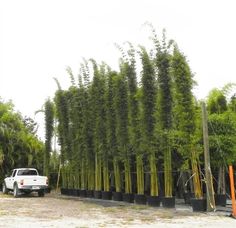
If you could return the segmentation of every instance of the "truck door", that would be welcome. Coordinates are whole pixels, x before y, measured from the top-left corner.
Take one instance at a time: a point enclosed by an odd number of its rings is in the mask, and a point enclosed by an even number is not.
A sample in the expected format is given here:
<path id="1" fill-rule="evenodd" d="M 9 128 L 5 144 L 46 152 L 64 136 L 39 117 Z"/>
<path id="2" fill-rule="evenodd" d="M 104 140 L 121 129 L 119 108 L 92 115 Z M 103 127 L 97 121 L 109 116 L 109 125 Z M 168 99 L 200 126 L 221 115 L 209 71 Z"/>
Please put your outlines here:
<path id="1" fill-rule="evenodd" d="M 13 189 L 13 185 L 14 183 L 17 170 L 13 170 L 11 177 L 9 177 L 9 182 L 8 186 L 10 186 L 7 188 L 12 189 Z"/>

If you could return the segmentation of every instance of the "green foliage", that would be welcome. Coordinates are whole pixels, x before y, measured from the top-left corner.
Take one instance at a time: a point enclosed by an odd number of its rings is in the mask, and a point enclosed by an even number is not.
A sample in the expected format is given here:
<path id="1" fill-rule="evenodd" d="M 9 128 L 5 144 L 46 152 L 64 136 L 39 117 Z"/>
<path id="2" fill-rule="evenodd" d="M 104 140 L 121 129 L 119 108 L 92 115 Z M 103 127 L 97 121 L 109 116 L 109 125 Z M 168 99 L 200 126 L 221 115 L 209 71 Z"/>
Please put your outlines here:
<path id="1" fill-rule="evenodd" d="M 154 131 L 156 122 L 155 119 L 156 98 L 157 92 L 155 71 L 153 63 L 144 47 L 141 47 L 141 54 L 140 52 L 142 63 L 142 80 L 141 78 L 142 86 L 142 108 L 143 112 L 142 117 L 143 127 L 144 131 L 142 136 L 144 140 L 143 146 L 145 151 L 148 155 L 149 164 L 151 173 L 151 196 L 158 196 L 158 185 L 157 174 L 156 163 L 155 146 L 154 148 L 155 142 L 155 138 Z"/>
<path id="2" fill-rule="evenodd" d="M 131 188 L 131 180 L 130 159 L 130 150 L 129 145 L 130 141 L 128 129 L 129 120 L 128 119 L 128 85 L 125 73 L 125 67 L 126 63 L 122 63 L 120 67 L 121 67 L 121 71 L 120 75 L 116 78 L 116 94 L 115 99 L 117 123 L 117 135 L 118 149 L 121 155 L 122 159 L 124 163 L 125 177 L 125 192 L 127 193 L 131 193 L 132 189 Z"/>
<path id="3" fill-rule="evenodd" d="M 49 170 L 50 154 L 52 151 L 52 141 L 54 126 L 54 106 L 53 102 L 49 101 L 51 100 L 49 98 L 45 103 L 45 132 L 46 130 L 45 139 L 45 144 L 44 163 L 44 175 L 48 176 L 49 174 Z"/>
<path id="4" fill-rule="evenodd" d="M 210 150 L 211 160 L 214 166 L 215 167 L 219 167 L 222 165 L 231 164 L 235 162 L 236 160 L 236 117 L 235 113 L 229 112 L 224 112 L 226 113 L 219 114 L 215 114 L 209 115 L 209 144 Z"/>
<path id="5" fill-rule="evenodd" d="M 102 159 L 103 163 L 104 173 L 103 171 L 104 179 L 105 191 L 109 191 L 108 174 L 107 176 L 108 168 L 108 160 L 107 141 L 106 120 L 107 122 L 106 115 L 106 79 L 105 66 L 101 65 L 99 69 L 95 61 L 91 60 L 92 61 L 94 74 L 91 92 L 92 103 L 94 119 L 94 134 L 95 156 L 95 190 L 102 190 Z"/>
<path id="6" fill-rule="evenodd" d="M 170 132 L 172 129 L 172 120 L 173 122 L 172 113 L 173 102 L 172 91 L 172 81 L 170 71 L 170 62 L 171 56 L 169 53 L 168 47 L 166 46 L 166 42 L 165 33 L 163 33 L 162 45 L 158 46 L 156 56 L 155 62 L 157 67 L 158 75 L 158 103 L 157 101 L 158 109 L 157 117 L 158 119 L 158 123 L 157 128 L 159 129 L 161 140 L 160 148 L 163 152 L 164 160 L 164 168 L 165 190 L 165 197 L 172 197 L 172 160 L 171 149 Z"/>
<path id="7" fill-rule="evenodd" d="M 14 107 L 12 103 L 8 102 L 4 102 L 0 99 L 0 180 L 4 179 L 4 175 L 10 172 L 13 168 L 20 167 L 37 167 L 40 173 L 43 169 L 43 156 L 44 146 L 42 142 L 37 138 L 36 133 L 35 127 L 36 125 L 33 120 L 27 117 L 23 118 L 20 114 L 14 111 Z"/>
<path id="8" fill-rule="evenodd" d="M 207 106 L 210 113 L 210 114 L 214 113 L 218 113 L 219 114 L 225 112 L 227 109 L 227 101 L 225 96 L 222 90 L 215 88 L 216 89 L 212 89 L 209 94 L 207 100 Z"/>
<path id="9" fill-rule="evenodd" d="M 127 52 L 118 47 L 122 55 L 119 72 L 114 72 L 105 64 L 98 65 L 95 60 L 84 61 L 81 65 L 77 82 L 71 69 L 67 68 L 71 83 L 71 87 L 64 91 L 57 80 L 58 89 L 55 94 L 54 102 L 56 109 L 57 133 L 61 150 L 60 158 L 62 163 L 62 181 L 64 187 L 85 189 L 101 191 L 109 191 L 114 184 L 116 192 L 120 192 L 124 189 L 126 193 L 134 193 L 142 194 L 146 191 L 150 191 L 150 195 L 155 196 L 159 194 L 157 163 L 160 170 L 164 169 L 164 185 L 166 197 L 171 197 L 173 188 L 172 169 L 183 170 L 192 169 L 193 175 L 193 183 L 196 197 L 202 198 L 200 167 L 202 156 L 202 140 L 201 111 L 199 102 L 195 100 L 192 91 L 194 85 L 193 76 L 185 56 L 171 40 L 167 42 L 164 31 L 161 42 L 152 27 L 155 50 L 151 50 L 149 54 L 144 47 L 139 46 L 139 53 L 141 60 L 141 82 L 137 81 L 137 74 L 135 48 L 128 42 L 129 48 Z M 227 162 L 232 162 L 235 158 L 234 118 L 221 117 L 223 121 L 213 118 L 213 124 L 218 131 L 217 138 L 211 132 L 210 139 L 211 153 L 213 160 L 217 161 L 221 154 L 225 155 Z M 225 115 L 229 109 L 231 114 L 236 112 L 235 96 L 232 97 L 227 108 L 227 95 L 234 85 L 230 84 L 219 90 L 215 89 L 208 97 L 208 107 L 211 113 Z M 150 172 L 150 180 L 144 181 L 144 171 Z M 2 150 L 0 150 L 0 163 L 4 158 Z M 221 140 L 220 147 L 225 153 L 218 151 L 219 139 Z M 224 126 L 224 130 L 220 131 L 221 121 Z M 134 174 L 136 169 L 137 179 L 133 181 Z M 27 162 L 31 162 L 30 155 Z M 214 166 L 218 165 L 215 161 Z"/>

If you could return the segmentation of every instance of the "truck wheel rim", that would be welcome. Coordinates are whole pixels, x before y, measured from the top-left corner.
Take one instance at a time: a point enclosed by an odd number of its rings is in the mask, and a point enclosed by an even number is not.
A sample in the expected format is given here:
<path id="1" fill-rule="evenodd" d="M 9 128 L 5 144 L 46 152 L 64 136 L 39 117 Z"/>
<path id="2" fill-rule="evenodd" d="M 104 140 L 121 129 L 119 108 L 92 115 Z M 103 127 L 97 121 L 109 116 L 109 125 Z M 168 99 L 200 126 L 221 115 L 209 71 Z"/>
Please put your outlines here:
<path id="1" fill-rule="evenodd" d="M 14 196 L 16 196 L 16 186 L 14 189 Z"/>

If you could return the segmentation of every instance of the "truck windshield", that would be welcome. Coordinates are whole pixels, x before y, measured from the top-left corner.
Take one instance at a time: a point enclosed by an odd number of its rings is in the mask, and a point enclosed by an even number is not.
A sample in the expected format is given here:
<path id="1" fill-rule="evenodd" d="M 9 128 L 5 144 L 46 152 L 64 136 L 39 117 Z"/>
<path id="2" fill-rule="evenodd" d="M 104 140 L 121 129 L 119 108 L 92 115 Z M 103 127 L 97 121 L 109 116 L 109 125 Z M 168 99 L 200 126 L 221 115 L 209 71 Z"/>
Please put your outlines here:
<path id="1" fill-rule="evenodd" d="M 33 175 L 31 176 L 35 175 L 38 175 L 36 170 L 19 170 L 17 174 L 19 176 L 24 176 Z"/>

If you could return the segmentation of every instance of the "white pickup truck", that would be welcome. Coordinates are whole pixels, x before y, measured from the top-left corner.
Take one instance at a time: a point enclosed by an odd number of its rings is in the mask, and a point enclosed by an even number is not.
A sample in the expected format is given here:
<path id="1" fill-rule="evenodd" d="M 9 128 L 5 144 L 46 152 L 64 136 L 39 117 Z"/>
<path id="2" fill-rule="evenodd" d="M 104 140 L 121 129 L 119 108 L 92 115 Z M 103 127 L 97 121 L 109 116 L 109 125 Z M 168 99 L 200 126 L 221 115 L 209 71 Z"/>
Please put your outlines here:
<path id="1" fill-rule="evenodd" d="M 38 172 L 36 169 L 30 168 L 21 168 L 17 169 L 14 169 L 10 177 L 6 177 L 4 180 L 3 186 L 2 190 L 4 194 L 6 194 L 10 191 L 13 191 L 14 197 L 18 197 L 22 191 L 24 193 L 38 192 L 38 196 L 43 197 L 44 195 L 44 190 L 48 188 L 48 178 L 45 176 L 39 176 Z"/>

